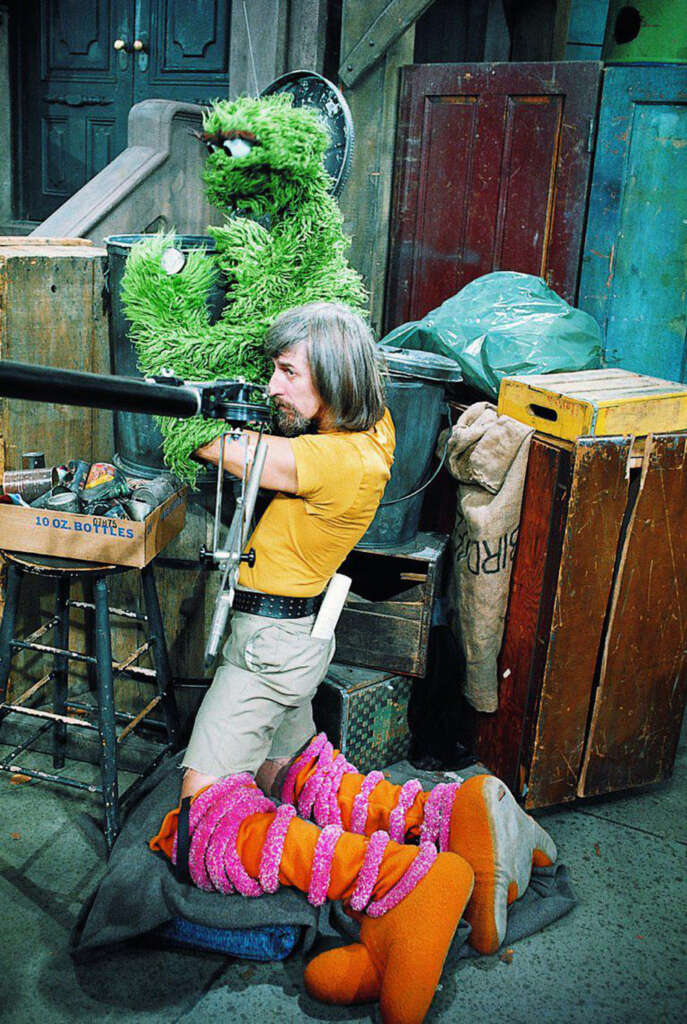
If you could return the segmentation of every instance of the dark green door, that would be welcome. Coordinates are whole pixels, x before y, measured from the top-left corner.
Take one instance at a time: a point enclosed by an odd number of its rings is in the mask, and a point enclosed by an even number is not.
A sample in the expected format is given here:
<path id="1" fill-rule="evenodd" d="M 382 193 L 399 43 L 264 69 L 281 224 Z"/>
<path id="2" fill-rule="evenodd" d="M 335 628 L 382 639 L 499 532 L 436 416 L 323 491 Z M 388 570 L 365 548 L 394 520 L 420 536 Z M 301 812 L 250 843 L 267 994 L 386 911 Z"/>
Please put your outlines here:
<path id="1" fill-rule="evenodd" d="M 32 4 L 20 0 L 12 6 L 18 57 L 15 79 L 21 129 L 17 183 L 18 215 L 28 220 L 43 221 L 126 147 L 128 113 L 133 104 L 152 97 L 200 103 L 227 93 L 230 5 L 222 0 L 43 0 Z"/>

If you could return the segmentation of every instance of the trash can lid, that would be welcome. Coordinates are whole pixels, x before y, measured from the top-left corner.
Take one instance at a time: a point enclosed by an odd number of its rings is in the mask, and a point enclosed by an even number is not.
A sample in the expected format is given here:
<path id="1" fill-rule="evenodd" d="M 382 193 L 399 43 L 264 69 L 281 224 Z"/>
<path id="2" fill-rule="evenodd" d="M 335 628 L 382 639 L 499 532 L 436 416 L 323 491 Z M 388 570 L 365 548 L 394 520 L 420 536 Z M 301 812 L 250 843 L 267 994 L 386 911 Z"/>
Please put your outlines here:
<path id="1" fill-rule="evenodd" d="M 193 249 L 204 248 L 210 251 L 214 251 L 216 246 L 215 240 L 212 236 L 190 235 L 177 235 L 171 240 L 174 247 L 184 251 Z M 156 234 L 123 234 L 108 236 L 103 240 L 108 251 L 125 251 L 141 240 L 156 238 Z"/>
<path id="2" fill-rule="evenodd" d="M 460 382 L 463 378 L 459 365 L 453 359 L 433 353 L 390 346 L 380 346 L 392 375 L 401 374 L 408 377 L 439 383 Z"/>

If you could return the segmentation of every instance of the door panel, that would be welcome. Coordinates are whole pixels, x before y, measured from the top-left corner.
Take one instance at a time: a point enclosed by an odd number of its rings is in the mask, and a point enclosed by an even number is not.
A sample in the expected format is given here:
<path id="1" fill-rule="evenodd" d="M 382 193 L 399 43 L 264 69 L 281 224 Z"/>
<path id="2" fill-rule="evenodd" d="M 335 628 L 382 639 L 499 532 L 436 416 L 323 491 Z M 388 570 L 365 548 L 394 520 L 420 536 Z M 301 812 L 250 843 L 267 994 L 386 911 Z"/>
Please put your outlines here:
<path id="1" fill-rule="evenodd" d="M 391 245 L 387 294 L 386 328 L 421 317 L 475 278 L 499 268 L 544 276 L 552 288 L 571 302 L 575 300 L 590 160 L 588 142 L 598 96 L 600 65 L 590 62 L 567 64 L 418 65 L 403 69 L 395 168 Z"/>
<path id="2" fill-rule="evenodd" d="M 114 51 L 115 38 L 128 38 L 127 31 L 133 23 L 133 0 L 95 0 L 86 6 L 78 0 L 41 0 L 40 4 L 21 4 L 15 11 L 19 23 L 21 58 L 22 148 L 22 215 L 31 220 L 41 221 L 47 217 L 126 146 L 126 120 L 131 101 L 131 72 L 128 54 Z"/>
<path id="3" fill-rule="evenodd" d="M 612 67 L 605 71 L 588 222 L 584 247 L 579 305 L 597 319 L 604 332 L 606 360 L 611 365 L 676 381 L 687 381 L 687 300 L 684 283 L 687 278 L 687 67 Z"/>
<path id="4" fill-rule="evenodd" d="M 146 45 L 146 51 L 134 57 L 134 102 L 156 97 L 203 104 L 216 97 L 226 95 L 228 86 L 230 5 L 223 0 L 196 0 L 192 4 L 186 0 L 138 0 L 137 17 L 138 34 Z"/>

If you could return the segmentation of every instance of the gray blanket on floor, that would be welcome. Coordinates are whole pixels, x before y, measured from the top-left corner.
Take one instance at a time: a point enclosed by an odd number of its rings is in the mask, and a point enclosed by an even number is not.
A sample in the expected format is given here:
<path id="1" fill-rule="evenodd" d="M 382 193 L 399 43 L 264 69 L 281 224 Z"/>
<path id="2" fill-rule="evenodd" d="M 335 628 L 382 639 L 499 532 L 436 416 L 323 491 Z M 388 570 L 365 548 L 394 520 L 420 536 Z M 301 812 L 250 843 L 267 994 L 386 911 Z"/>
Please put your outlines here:
<path id="1" fill-rule="evenodd" d="M 77 958 L 141 936 L 176 917 L 182 917 L 193 923 L 220 929 L 250 929 L 276 925 L 294 925 L 304 927 L 304 948 L 309 949 L 318 935 L 328 937 L 344 935 L 354 941 L 360 929 L 342 910 L 339 904 L 328 904 L 319 911 L 310 905 L 302 893 L 283 887 L 275 894 L 252 899 L 237 895 L 229 896 L 205 893 L 191 885 L 178 882 L 167 859 L 150 851 L 146 843 L 158 830 L 165 813 L 177 804 L 180 778 L 177 757 L 163 763 L 146 783 L 143 796 L 129 814 L 113 849 L 104 875 L 84 905 L 71 937 L 71 952 Z M 529 890 L 510 909 L 505 946 L 538 931 L 570 910 L 576 901 L 565 866 L 557 865 L 551 868 L 534 870 Z M 452 956 L 477 955 L 466 942 L 470 928 L 462 921 L 453 943 Z"/>

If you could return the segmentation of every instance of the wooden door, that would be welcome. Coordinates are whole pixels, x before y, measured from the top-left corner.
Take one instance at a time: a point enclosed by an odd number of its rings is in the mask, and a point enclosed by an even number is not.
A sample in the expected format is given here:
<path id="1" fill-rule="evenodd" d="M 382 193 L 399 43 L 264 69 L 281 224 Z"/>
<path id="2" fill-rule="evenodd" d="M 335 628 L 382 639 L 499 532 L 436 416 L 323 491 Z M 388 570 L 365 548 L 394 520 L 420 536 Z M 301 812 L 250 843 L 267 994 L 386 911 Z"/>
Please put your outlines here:
<path id="1" fill-rule="evenodd" d="M 219 0 L 197 0 L 193 5 L 178 0 L 42 0 L 38 3 L 16 3 L 13 13 L 17 23 L 19 58 L 17 73 L 21 122 L 20 213 L 26 220 L 43 221 L 126 147 L 128 113 L 133 104 L 152 97 L 202 103 L 228 92 L 230 5 Z"/>
<path id="2" fill-rule="evenodd" d="M 394 190 L 385 329 L 423 316 L 475 278 L 494 270 L 513 270 L 543 276 L 551 287 L 570 302 L 575 301 L 590 164 L 590 148 L 599 87 L 600 65 L 594 62 L 567 63 L 416 65 L 403 69 L 395 163 Z"/>
<path id="3" fill-rule="evenodd" d="M 136 39 L 142 43 L 143 49 L 133 54 L 133 103 L 152 98 L 174 99 L 203 105 L 217 97 L 225 97 L 227 93 L 229 66 L 229 5 L 223 0 L 196 0 L 192 5 L 186 0 L 136 0 Z"/>
<path id="4" fill-rule="evenodd" d="M 579 304 L 601 324 L 605 339 L 605 354 L 608 364 L 671 380 L 687 381 L 687 297 L 684 285 L 687 268 L 687 66 L 610 67 L 605 71 L 581 278 Z"/>
<path id="5" fill-rule="evenodd" d="M 20 101 L 22 156 L 19 178 L 21 213 L 27 219 L 41 222 L 126 147 L 126 118 L 131 104 L 131 61 L 127 52 L 114 50 L 115 39 L 130 39 L 133 26 L 134 0 L 42 0 L 38 3 L 18 3 L 14 12 L 19 36 L 18 96 Z"/>

